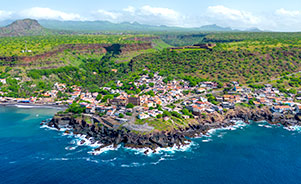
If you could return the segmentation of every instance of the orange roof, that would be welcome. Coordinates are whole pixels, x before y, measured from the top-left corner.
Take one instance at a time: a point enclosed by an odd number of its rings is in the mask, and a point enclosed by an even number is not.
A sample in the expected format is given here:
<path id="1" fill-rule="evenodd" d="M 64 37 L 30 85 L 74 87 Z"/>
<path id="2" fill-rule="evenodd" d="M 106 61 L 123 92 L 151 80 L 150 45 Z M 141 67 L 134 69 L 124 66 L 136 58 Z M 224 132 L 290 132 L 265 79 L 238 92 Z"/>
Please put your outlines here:
<path id="1" fill-rule="evenodd" d="M 198 106 L 197 105 L 193 105 L 192 108 L 198 108 Z"/>
<path id="2" fill-rule="evenodd" d="M 295 103 L 292 101 L 283 101 L 283 103 Z"/>
<path id="3" fill-rule="evenodd" d="M 227 98 L 231 98 L 232 95 L 225 95 L 222 97 Z"/>
<path id="4" fill-rule="evenodd" d="M 276 106 L 273 108 L 282 109 L 289 109 L 291 107 L 289 106 Z"/>

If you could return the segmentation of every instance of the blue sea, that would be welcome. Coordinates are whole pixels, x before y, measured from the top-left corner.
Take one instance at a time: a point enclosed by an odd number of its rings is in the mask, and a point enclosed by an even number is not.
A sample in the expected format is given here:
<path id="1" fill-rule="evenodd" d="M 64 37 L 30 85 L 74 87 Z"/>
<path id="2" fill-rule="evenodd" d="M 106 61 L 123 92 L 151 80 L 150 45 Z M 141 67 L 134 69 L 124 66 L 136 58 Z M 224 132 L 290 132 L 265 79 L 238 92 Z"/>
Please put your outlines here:
<path id="1" fill-rule="evenodd" d="M 220 184 L 224 183 L 239 184 L 269 183 L 278 184 L 301 183 L 301 133 L 297 131 L 290 131 L 278 126 L 268 126 L 263 123 L 240 126 L 227 130 L 218 130 L 212 133 L 211 137 L 195 138 L 190 146 L 176 151 L 172 149 L 161 150 L 156 154 L 144 155 L 142 152 L 123 148 L 108 150 L 96 156 L 90 154 L 92 148 L 88 146 L 78 146 L 75 138 L 40 126 L 41 121 L 52 117 L 57 109 L 30 108 L 0 107 L 0 183 L 6 184 L 27 183 L 33 184 L 38 183 L 73 183 L 102 183 L 106 184 L 117 183 L 122 184 L 147 183 L 178 184 L 187 183 Z"/>

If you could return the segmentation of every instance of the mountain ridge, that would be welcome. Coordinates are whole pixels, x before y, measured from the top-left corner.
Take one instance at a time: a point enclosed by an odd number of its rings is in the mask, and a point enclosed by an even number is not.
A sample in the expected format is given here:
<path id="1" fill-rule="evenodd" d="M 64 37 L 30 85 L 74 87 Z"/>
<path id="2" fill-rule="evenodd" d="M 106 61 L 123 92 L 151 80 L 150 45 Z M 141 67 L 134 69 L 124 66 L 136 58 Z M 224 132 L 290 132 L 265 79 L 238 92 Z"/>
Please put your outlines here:
<path id="1" fill-rule="evenodd" d="M 253 29 L 257 31 L 262 31 L 257 28 L 249 28 L 245 30 L 235 29 L 228 27 L 223 27 L 216 24 L 204 25 L 200 27 L 185 28 L 183 27 L 174 27 L 163 25 L 153 25 L 143 24 L 136 22 L 128 22 L 114 23 L 107 21 L 68 21 L 48 20 L 38 20 L 44 27 L 51 29 L 57 29 L 75 31 L 180 31 L 209 31 L 207 32 L 223 31 L 227 32 L 234 31 L 247 31 Z"/>
<path id="2" fill-rule="evenodd" d="M 161 25 L 157 26 L 153 25 L 141 24 L 137 22 L 129 23 L 131 22 L 114 23 L 107 21 L 68 21 L 48 20 L 44 20 L 25 19 L 13 21 L 9 20 L 1 21 L 0 25 L 6 25 L 6 26 L 0 28 L 0 37 L 9 36 L 33 36 L 42 35 L 63 34 L 86 33 L 92 33 L 99 32 L 103 33 L 108 32 L 238 32 L 242 31 L 253 32 L 261 32 L 261 30 L 257 28 L 251 28 L 244 30 L 233 29 L 230 27 L 222 27 L 216 24 L 209 25 L 205 25 L 200 27 L 192 28 L 174 27 L 170 27 L 165 25 Z M 11 23 L 8 25 L 5 24 Z"/>

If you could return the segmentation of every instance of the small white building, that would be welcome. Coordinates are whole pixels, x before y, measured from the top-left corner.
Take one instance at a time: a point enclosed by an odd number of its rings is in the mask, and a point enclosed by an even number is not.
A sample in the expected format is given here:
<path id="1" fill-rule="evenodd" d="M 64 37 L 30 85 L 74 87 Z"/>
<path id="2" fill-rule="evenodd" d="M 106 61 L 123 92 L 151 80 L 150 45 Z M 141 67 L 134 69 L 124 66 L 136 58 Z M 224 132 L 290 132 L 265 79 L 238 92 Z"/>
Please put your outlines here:
<path id="1" fill-rule="evenodd" d="M 6 79 L 0 79 L 0 81 L 2 84 L 6 84 Z"/>
<path id="2" fill-rule="evenodd" d="M 139 119 L 146 119 L 150 117 L 149 115 L 144 113 L 140 113 L 138 116 Z"/>

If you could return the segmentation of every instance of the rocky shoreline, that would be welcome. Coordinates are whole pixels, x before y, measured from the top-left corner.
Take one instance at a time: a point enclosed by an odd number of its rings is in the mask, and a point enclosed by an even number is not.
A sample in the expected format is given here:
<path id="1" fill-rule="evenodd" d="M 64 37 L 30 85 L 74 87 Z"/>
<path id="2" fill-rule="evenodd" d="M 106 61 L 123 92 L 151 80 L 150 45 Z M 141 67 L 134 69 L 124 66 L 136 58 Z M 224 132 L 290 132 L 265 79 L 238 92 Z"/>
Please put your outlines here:
<path id="1" fill-rule="evenodd" d="M 190 138 L 198 137 L 202 135 L 206 135 L 208 131 L 213 129 L 230 127 L 240 120 L 246 123 L 250 123 L 250 121 L 266 121 L 270 124 L 280 124 L 286 127 L 301 125 L 301 115 L 297 114 L 280 114 L 272 113 L 268 107 L 252 109 L 241 107 L 236 107 L 235 109 L 231 110 L 224 114 L 214 113 L 209 114 L 205 117 L 198 119 L 197 123 L 193 123 L 185 127 L 179 127 L 176 129 L 172 129 L 168 131 L 161 131 L 155 130 L 151 132 L 135 132 L 121 126 L 117 128 L 109 128 L 103 125 L 99 120 L 92 117 L 87 121 L 87 118 L 69 113 L 65 114 L 63 113 L 54 115 L 53 119 L 45 124 L 48 126 L 59 130 L 62 128 L 66 128 L 71 129 L 64 132 L 69 135 L 71 132 L 75 135 L 83 135 L 90 140 L 92 144 L 96 143 L 102 145 L 93 151 L 99 151 L 103 148 L 112 145 L 116 147 L 121 144 L 125 147 L 132 148 L 148 148 L 145 154 L 147 154 L 151 149 L 154 153 L 157 148 L 162 148 L 175 147 L 179 148 L 188 144 L 191 142 Z"/>

